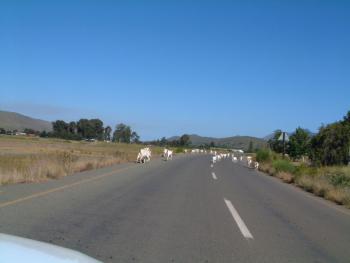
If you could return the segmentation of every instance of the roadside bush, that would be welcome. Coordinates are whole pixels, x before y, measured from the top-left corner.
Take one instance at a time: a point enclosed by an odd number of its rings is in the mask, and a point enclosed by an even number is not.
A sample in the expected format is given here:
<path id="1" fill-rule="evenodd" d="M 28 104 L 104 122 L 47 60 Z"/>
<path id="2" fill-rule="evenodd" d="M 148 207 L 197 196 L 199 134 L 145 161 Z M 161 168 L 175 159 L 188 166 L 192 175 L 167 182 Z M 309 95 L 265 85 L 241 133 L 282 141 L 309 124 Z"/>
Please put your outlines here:
<path id="1" fill-rule="evenodd" d="M 329 200 L 338 203 L 336 204 L 344 205 L 348 207 L 350 207 L 350 190 L 349 188 L 345 188 L 333 187 L 333 189 L 332 189 L 326 193 L 325 198 Z"/>
<path id="2" fill-rule="evenodd" d="M 350 167 L 346 166 L 342 166 L 344 167 L 323 167 L 319 169 L 322 174 L 328 177 L 328 178 L 332 185 L 336 186 L 345 187 L 350 187 Z"/>
<path id="3" fill-rule="evenodd" d="M 179 147 L 175 149 L 175 153 L 183 153 L 184 151 L 185 150 L 181 147 Z"/>
<path id="4" fill-rule="evenodd" d="M 314 194 L 321 197 L 326 197 L 324 196 L 328 193 L 327 192 L 331 191 L 333 187 L 332 186 L 329 182 L 325 177 L 319 177 L 317 178 L 313 178 L 313 181 L 312 190 Z"/>
<path id="5" fill-rule="evenodd" d="M 311 192 L 318 196 L 323 197 L 325 197 L 327 193 L 333 189 L 334 188 L 326 177 L 322 176 L 301 175 L 295 178 L 295 180 L 296 184 L 300 187 L 304 189 L 309 192 Z"/>
<path id="6" fill-rule="evenodd" d="M 312 167 L 305 164 L 302 164 L 295 167 L 295 169 L 294 174 L 298 176 L 304 175 L 308 174 L 306 175 L 314 176 L 319 175 L 319 169 L 316 167 Z"/>
<path id="7" fill-rule="evenodd" d="M 278 178 L 279 178 L 286 183 L 292 183 L 294 182 L 294 178 L 292 174 L 287 172 L 281 171 L 277 173 L 276 176 Z"/>
<path id="8" fill-rule="evenodd" d="M 336 175 L 331 175 L 330 178 L 331 183 L 335 186 L 339 186 L 350 187 L 350 177 L 347 176 L 343 174 L 340 174 Z"/>
<path id="9" fill-rule="evenodd" d="M 295 166 L 289 162 L 290 161 L 279 159 L 281 160 L 277 160 L 273 161 L 273 166 L 276 170 L 278 172 L 285 172 L 293 174 L 296 170 Z"/>
<path id="10" fill-rule="evenodd" d="M 271 151 L 266 149 L 259 149 L 256 154 L 256 160 L 259 162 L 268 162 L 272 160 Z"/>
<path id="11" fill-rule="evenodd" d="M 268 163 L 261 163 L 259 166 L 259 170 L 261 171 L 269 174 L 269 172 L 268 172 L 270 167 L 272 166 Z"/>
<path id="12" fill-rule="evenodd" d="M 323 197 L 328 200 L 332 201 L 338 204 L 344 205 L 350 208 L 350 188 L 346 187 L 334 186 L 329 180 L 326 176 L 318 176 L 302 175 L 295 178 L 295 181 L 297 185 L 305 190 L 314 194 L 318 196 Z"/>
<path id="13" fill-rule="evenodd" d="M 314 181 L 313 177 L 306 175 L 301 175 L 303 176 L 298 176 L 295 180 L 296 184 L 305 190 L 309 192 L 312 192 L 313 190 Z"/>
<path id="14" fill-rule="evenodd" d="M 289 183 L 294 183 L 301 188 L 316 195 L 344 206 L 350 208 L 350 166 L 328 166 L 322 167 L 310 166 L 306 164 L 294 164 L 286 159 L 281 159 L 281 156 L 270 151 L 263 150 L 257 152 L 257 160 L 261 162 L 259 169 L 269 175 L 279 178 L 284 182 Z"/>

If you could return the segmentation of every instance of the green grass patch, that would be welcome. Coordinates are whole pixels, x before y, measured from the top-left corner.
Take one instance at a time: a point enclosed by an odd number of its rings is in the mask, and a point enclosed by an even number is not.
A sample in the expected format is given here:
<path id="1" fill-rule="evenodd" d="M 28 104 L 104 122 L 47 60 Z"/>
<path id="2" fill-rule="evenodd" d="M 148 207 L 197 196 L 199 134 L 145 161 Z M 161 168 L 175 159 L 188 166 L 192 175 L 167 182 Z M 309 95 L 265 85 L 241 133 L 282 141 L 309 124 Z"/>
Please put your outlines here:
<path id="1" fill-rule="evenodd" d="M 277 172 L 287 172 L 293 174 L 295 173 L 296 169 L 296 167 L 291 163 L 289 161 L 280 159 L 281 160 L 274 160 L 272 164 L 274 168 L 275 168 Z"/>
<path id="2" fill-rule="evenodd" d="M 178 147 L 175 149 L 175 153 L 178 153 L 176 154 L 180 153 L 184 153 L 184 148 L 180 147 Z"/>
<path id="3" fill-rule="evenodd" d="M 259 162 L 270 162 L 272 159 L 272 155 L 270 150 L 265 149 L 261 149 L 257 151 L 256 156 L 256 160 Z"/>

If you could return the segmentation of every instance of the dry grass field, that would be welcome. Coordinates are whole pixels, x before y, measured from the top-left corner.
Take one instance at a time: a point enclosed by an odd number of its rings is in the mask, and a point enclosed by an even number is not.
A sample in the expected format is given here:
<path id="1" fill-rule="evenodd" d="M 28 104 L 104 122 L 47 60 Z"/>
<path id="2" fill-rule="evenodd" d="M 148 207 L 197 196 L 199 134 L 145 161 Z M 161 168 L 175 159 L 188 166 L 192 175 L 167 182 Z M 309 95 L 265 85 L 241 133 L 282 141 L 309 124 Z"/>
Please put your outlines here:
<path id="1" fill-rule="evenodd" d="M 34 182 L 66 176 L 77 172 L 89 170 L 116 164 L 135 161 L 138 152 L 144 145 L 99 142 L 72 141 L 57 139 L 52 139 L 33 137 L 0 135 L 0 185 L 14 183 Z M 160 156 L 162 149 L 159 147 L 152 147 L 152 152 L 153 156 Z"/>

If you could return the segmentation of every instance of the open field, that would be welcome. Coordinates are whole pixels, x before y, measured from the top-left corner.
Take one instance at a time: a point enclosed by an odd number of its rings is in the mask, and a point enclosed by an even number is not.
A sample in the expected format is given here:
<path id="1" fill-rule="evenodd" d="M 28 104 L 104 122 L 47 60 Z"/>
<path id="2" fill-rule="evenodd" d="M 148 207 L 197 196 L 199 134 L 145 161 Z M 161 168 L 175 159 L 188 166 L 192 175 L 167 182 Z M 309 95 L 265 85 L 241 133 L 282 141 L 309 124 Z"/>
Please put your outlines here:
<path id="1" fill-rule="evenodd" d="M 134 161 L 138 151 L 143 145 L 99 142 L 72 141 L 57 139 L 50 139 L 34 137 L 7 136 L 3 135 L 0 138 L 0 185 L 12 183 L 33 182 L 41 181 L 50 178 L 57 178 L 78 172 L 108 166 L 114 164 Z M 162 150 L 160 147 L 153 147 L 152 152 L 153 156 L 159 155 Z"/>

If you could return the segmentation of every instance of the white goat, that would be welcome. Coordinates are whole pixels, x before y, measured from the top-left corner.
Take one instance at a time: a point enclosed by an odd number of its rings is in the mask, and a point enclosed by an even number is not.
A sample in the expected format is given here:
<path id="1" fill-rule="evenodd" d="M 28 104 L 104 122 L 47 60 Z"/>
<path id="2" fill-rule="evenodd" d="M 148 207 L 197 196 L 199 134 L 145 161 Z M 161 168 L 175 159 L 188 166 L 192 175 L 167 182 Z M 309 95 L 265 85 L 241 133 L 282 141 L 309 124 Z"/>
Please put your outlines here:
<path id="1" fill-rule="evenodd" d="M 257 171 L 259 168 L 259 164 L 256 160 L 254 163 L 254 167 Z"/>
<path id="2" fill-rule="evenodd" d="M 136 162 L 143 163 L 147 162 L 151 160 L 151 152 L 150 148 L 146 147 L 146 148 L 141 149 L 137 156 L 137 158 Z"/>
<path id="3" fill-rule="evenodd" d="M 173 151 L 168 149 L 164 149 L 164 155 L 163 155 L 166 160 L 170 160 L 168 159 L 172 160 L 173 155 Z"/>

